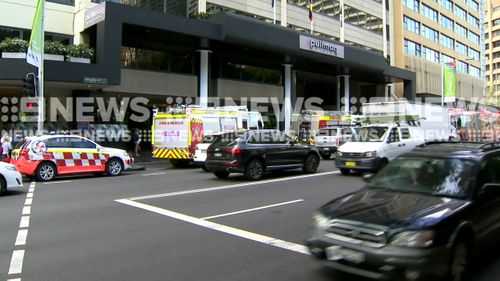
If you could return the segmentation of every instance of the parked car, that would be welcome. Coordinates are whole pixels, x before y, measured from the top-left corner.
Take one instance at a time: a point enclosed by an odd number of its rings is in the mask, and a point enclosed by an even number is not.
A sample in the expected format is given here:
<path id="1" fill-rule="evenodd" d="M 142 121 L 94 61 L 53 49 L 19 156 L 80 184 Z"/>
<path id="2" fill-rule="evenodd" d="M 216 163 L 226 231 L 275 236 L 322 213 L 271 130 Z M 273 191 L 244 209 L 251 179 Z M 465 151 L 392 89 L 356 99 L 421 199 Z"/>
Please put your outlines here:
<path id="1" fill-rule="evenodd" d="M 113 176 L 121 175 L 122 171 L 132 167 L 134 160 L 125 150 L 113 148 L 104 147 L 84 137 L 67 135 L 44 135 L 44 136 L 28 138 L 12 152 L 12 162 L 22 174 L 35 178 L 40 181 L 49 181 L 54 179 L 58 175 L 84 173 L 102 173 Z"/>
<path id="2" fill-rule="evenodd" d="M 352 140 L 356 133 L 354 127 L 346 127 L 336 126 L 334 127 L 328 127 L 322 128 L 318 130 L 314 137 L 315 141 L 315 145 L 323 159 L 330 159 L 331 155 L 336 153 L 339 146 L 348 141 Z"/>
<path id="3" fill-rule="evenodd" d="M 319 153 L 314 146 L 303 144 L 298 144 L 289 136 L 282 132 L 275 130 L 252 130 L 244 132 L 225 133 L 216 137 L 214 141 L 209 147 L 207 151 L 207 159 L 205 162 L 207 169 L 211 171 L 219 178 L 224 178 L 228 177 L 230 173 L 243 173 L 248 180 L 257 180 L 261 178 L 265 172 L 270 171 L 301 168 L 305 173 L 315 173 L 318 167 L 320 159 Z"/>
<path id="4" fill-rule="evenodd" d="M 375 171 L 381 168 L 398 156 L 413 149 L 417 146 L 425 143 L 421 129 L 417 126 L 395 123 L 382 123 L 378 124 L 366 125 L 360 128 L 355 138 L 339 147 L 336 156 L 335 163 L 343 175 L 349 174 L 351 170 L 364 171 Z"/>
<path id="5" fill-rule="evenodd" d="M 208 170 L 205 165 L 205 161 L 207 157 L 207 150 L 208 148 L 216 138 L 216 136 L 217 136 L 223 133 L 216 133 L 212 134 L 208 134 L 204 136 L 200 143 L 196 144 L 195 153 L 193 157 L 194 163 L 197 166 L 201 167 L 204 171 L 208 171 Z"/>
<path id="6" fill-rule="evenodd" d="M 11 164 L 3 162 L 0 162 L 0 195 L 5 193 L 8 189 L 13 188 L 19 188 L 23 186 L 22 176 L 17 170 L 15 166 Z"/>
<path id="7" fill-rule="evenodd" d="M 471 261 L 485 249 L 495 244 L 500 238 L 500 171 L 500 145 L 494 144 L 443 143 L 445 144 L 429 144 L 407 153 L 391 162 L 366 181 L 366 185 L 363 189 L 336 199 L 324 205 L 315 213 L 312 225 L 307 235 L 306 243 L 311 253 L 335 269 L 375 279 L 412 280 L 419 280 L 432 277 L 436 280 L 463 280 Z"/>

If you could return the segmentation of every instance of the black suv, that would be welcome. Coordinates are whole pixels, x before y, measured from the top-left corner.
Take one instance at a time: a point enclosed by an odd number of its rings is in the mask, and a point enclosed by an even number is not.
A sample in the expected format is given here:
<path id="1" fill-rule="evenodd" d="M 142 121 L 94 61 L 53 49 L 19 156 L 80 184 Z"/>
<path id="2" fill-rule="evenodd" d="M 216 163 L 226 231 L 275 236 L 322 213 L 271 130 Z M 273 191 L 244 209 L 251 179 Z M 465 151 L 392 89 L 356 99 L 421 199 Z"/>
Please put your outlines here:
<path id="1" fill-rule="evenodd" d="M 336 269 L 375 279 L 420 280 L 429 277 L 447 277 L 453 280 L 463 280 L 468 266 L 473 257 L 496 242 L 500 236 L 500 144 L 445 143 L 427 145 L 416 149 L 397 158 L 370 178 L 366 178 L 367 184 L 363 189 L 336 199 L 321 207 L 314 216 L 312 226 L 305 241 L 314 257 L 326 260 L 327 264 Z"/>
<path id="2" fill-rule="evenodd" d="M 245 177 L 250 180 L 257 180 L 261 178 L 266 171 L 290 169 L 302 168 L 305 173 L 315 173 L 319 164 L 320 158 L 319 154 L 314 146 L 299 144 L 295 143 L 292 138 L 284 133 L 277 130 L 251 130 L 243 132 L 232 132 L 216 136 L 216 138 L 207 150 L 207 158 L 205 162 L 206 168 L 214 173 L 219 178 L 227 178 L 230 173 L 244 173 Z"/>

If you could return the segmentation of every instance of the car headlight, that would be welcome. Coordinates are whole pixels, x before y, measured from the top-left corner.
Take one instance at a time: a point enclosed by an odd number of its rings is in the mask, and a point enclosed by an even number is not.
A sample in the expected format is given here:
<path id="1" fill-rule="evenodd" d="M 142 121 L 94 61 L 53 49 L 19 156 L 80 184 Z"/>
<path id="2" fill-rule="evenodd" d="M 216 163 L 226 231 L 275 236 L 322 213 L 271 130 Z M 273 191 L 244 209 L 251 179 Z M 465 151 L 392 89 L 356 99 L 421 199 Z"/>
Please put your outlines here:
<path id="1" fill-rule="evenodd" d="M 337 151 L 336 156 L 341 157 L 343 154 L 341 151 Z"/>
<path id="2" fill-rule="evenodd" d="M 322 229 L 326 229 L 328 228 L 330 223 L 329 224 L 330 219 L 324 215 L 318 212 L 315 212 L 313 216 L 313 222 L 316 227 Z"/>
<path id="3" fill-rule="evenodd" d="M 376 155 L 376 151 L 368 151 L 370 152 L 365 152 L 364 155 L 364 157 L 369 157 L 369 158 L 377 156 Z"/>
<path id="4" fill-rule="evenodd" d="M 12 171 L 17 171 L 16 167 L 14 166 L 5 166 L 6 169 Z"/>
<path id="5" fill-rule="evenodd" d="M 124 151 L 123 152 L 123 156 L 128 157 L 129 157 L 129 156 L 128 152 Z"/>
<path id="6" fill-rule="evenodd" d="M 434 232 L 432 231 L 406 231 L 395 235 L 391 242 L 391 244 L 395 246 L 415 248 L 423 248 L 431 246 L 433 244 Z"/>

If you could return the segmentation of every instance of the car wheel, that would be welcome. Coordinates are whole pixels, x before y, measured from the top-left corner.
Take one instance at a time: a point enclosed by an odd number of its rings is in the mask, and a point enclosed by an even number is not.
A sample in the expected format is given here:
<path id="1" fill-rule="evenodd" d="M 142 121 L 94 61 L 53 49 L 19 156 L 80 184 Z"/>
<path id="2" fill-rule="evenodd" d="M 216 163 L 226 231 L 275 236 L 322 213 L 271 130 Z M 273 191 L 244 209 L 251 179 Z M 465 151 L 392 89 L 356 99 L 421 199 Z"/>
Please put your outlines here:
<path id="1" fill-rule="evenodd" d="M 341 168 L 340 171 L 342 175 L 349 175 L 350 173 L 350 169 Z"/>
<path id="2" fill-rule="evenodd" d="M 465 276 L 467 271 L 468 259 L 468 252 L 466 244 L 462 242 L 458 242 L 453 249 L 453 254 L 450 266 L 449 281 L 461 281 L 465 280 Z"/>
<path id="3" fill-rule="evenodd" d="M 121 174 L 123 170 L 123 165 L 121 160 L 117 158 L 112 158 L 110 159 L 109 159 L 106 165 L 106 174 L 112 176 L 117 176 Z"/>
<path id="4" fill-rule="evenodd" d="M 303 171 L 307 173 L 314 173 L 316 172 L 320 161 L 318 156 L 314 154 L 308 154 L 305 159 L 304 164 Z"/>
<path id="5" fill-rule="evenodd" d="M 216 171 L 212 173 L 218 178 L 222 179 L 226 179 L 229 175 L 231 173 L 224 171 Z"/>
<path id="6" fill-rule="evenodd" d="M 247 165 L 245 171 L 245 177 L 249 180 L 256 180 L 261 179 L 264 173 L 264 165 L 262 161 L 258 159 L 252 159 Z"/>
<path id="7" fill-rule="evenodd" d="M 5 179 L 2 177 L 0 177 L 0 195 L 2 195 L 6 193 L 7 191 L 7 185 Z"/>
<path id="8" fill-rule="evenodd" d="M 321 154 L 322 159 L 327 160 L 331 158 L 331 153 L 325 153 Z"/>
<path id="9" fill-rule="evenodd" d="M 36 172 L 36 176 L 37 180 L 42 181 L 50 181 L 54 179 L 56 175 L 56 168 L 54 164 L 49 162 L 42 162 L 37 168 Z"/>

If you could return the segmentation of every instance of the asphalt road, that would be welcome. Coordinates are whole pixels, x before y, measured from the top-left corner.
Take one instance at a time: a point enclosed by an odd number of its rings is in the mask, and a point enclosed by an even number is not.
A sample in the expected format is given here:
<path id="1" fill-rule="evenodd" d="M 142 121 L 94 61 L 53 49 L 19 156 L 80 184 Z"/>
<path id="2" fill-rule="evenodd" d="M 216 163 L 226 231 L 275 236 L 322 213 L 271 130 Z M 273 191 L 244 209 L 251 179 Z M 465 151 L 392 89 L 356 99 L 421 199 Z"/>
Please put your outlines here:
<path id="1" fill-rule="evenodd" d="M 154 280 L 288 280 L 366 280 L 331 271 L 309 256 L 302 245 L 306 229 L 315 210 L 329 200 L 355 190 L 363 185 L 360 176 L 341 176 L 334 170 L 334 161 L 323 161 L 316 175 L 305 175 L 299 172 L 289 172 L 271 175 L 258 182 L 249 182 L 236 175 L 222 181 L 199 169 L 174 169 L 163 163 L 148 165 L 145 171 L 130 172 L 119 177 L 68 177 L 49 183 L 26 183 L 24 188 L 0 197 L 0 280 Z M 493 249 L 477 262 L 472 280 L 495 280 L 500 274 L 500 254 Z"/>

